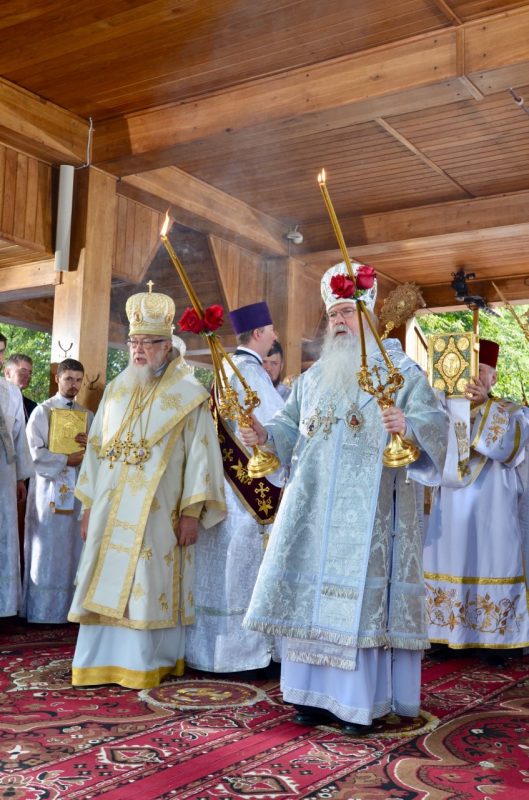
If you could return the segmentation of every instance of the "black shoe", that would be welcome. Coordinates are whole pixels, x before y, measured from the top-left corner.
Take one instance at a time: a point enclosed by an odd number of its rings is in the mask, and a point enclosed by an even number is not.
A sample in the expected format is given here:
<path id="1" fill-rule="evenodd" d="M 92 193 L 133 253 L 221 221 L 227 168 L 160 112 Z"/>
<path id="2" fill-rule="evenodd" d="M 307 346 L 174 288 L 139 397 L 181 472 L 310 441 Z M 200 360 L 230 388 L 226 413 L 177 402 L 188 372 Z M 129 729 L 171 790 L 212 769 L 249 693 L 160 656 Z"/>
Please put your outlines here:
<path id="1" fill-rule="evenodd" d="M 321 725 L 327 725 L 334 721 L 335 721 L 332 714 L 324 709 L 308 706 L 295 705 L 296 711 L 293 721 L 298 724 L 310 727 Z"/>
<path id="2" fill-rule="evenodd" d="M 506 658 L 502 651 L 487 650 L 485 649 L 481 651 L 480 656 L 481 661 L 487 665 L 493 667 L 502 668 L 506 666 Z"/>
<path id="3" fill-rule="evenodd" d="M 357 737 L 363 737 L 370 734 L 372 731 L 372 725 L 366 725 L 358 724 L 347 722 L 342 722 L 342 733 L 352 736 Z"/>

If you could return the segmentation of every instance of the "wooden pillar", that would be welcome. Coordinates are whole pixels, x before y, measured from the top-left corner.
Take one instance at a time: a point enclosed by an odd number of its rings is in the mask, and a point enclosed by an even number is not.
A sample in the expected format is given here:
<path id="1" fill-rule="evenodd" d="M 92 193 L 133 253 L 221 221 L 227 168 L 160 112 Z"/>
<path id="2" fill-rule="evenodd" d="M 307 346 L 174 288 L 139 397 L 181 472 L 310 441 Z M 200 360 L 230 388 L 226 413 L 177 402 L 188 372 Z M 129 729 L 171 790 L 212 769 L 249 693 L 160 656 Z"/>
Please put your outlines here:
<path id="1" fill-rule="evenodd" d="M 306 287 L 303 286 L 302 273 L 303 264 L 296 259 L 291 257 L 267 259 L 267 266 L 266 300 L 270 308 L 275 328 L 284 351 L 284 364 L 283 375 L 297 375 L 301 372 L 302 356 L 302 340 L 305 328 L 305 317 Z"/>
<path id="2" fill-rule="evenodd" d="M 78 398 L 78 402 L 95 411 L 105 387 L 109 326 L 112 265 L 116 220 L 116 178 L 91 167 L 75 172 L 72 237 L 70 256 L 70 271 L 61 273 L 61 283 L 56 287 L 55 292 L 52 338 L 52 362 L 61 361 L 65 356 L 79 359 L 85 367 L 85 380 Z"/>

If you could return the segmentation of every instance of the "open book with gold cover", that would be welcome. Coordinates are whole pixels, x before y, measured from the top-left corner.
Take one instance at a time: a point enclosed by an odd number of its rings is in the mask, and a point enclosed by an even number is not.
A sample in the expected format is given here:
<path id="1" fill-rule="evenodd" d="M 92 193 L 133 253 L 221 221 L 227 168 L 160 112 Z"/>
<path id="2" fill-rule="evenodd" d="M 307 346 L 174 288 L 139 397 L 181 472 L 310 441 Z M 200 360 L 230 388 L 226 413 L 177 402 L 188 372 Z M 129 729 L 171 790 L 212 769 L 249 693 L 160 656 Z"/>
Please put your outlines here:
<path id="1" fill-rule="evenodd" d="M 86 433 L 87 429 L 87 412 L 81 410 L 52 408 L 50 418 L 48 449 L 50 452 L 67 455 L 79 451 L 83 448 L 79 443 L 75 441 L 75 436 L 80 433 Z"/>

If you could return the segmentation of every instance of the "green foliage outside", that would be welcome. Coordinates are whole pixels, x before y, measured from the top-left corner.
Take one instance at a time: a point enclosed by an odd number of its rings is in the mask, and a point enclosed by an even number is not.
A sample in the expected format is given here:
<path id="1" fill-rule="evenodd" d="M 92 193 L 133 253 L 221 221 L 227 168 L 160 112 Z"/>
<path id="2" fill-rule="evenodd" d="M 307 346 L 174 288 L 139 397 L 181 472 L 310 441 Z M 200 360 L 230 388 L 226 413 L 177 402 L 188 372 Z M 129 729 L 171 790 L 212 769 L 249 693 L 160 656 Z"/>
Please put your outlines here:
<path id="1" fill-rule="evenodd" d="M 202 367 L 194 366 L 193 371 L 195 378 L 210 392 L 213 381 L 214 375 L 212 370 L 206 367 Z"/>
<path id="2" fill-rule="evenodd" d="M 500 318 L 480 312 L 480 336 L 499 342 L 501 348 L 498 366 L 498 382 L 494 390 L 495 394 L 522 402 L 524 391 L 529 400 L 529 343 L 509 310 L 504 308 L 497 308 Z M 0 330 L 8 340 L 6 356 L 16 352 L 27 354 L 33 359 L 33 378 L 27 393 L 34 401 L 41 402 L 49 397 L 49 370 L 51 350 L 51 335 L 25 328 L 1 323 Z M 455 331 L 472 331 L 472 311 L 466 310 L 459 312 L 449 312 L 417 316 L 417 320 L 424 334 Z M 109 348 L 106 381 L 112 380 L 128 364 L 128 351 Z M 209 391 L 214 374 L 207 367 L 194 367 L 194 375 Z M 529 324 L 525 315 L 529 310 L 529 306 L 514 306 L 516 313 L 529 328 Z"/>
<path id="3" fill-rule="evenodd" d="M 50 374 L 51 338 L 50 334 L 8 324 L 0 323 L 0 331 L 7 339 L 6 358 L 13 353 L 22 353 L 30 356 L 33 360 L 33 375 L 31 383 L 26 392 L 27 395 L 37 402 L 42 402 L 50 396 Z M 128 351 L 109 348 L 107 364 L 107 373 L 106 378 L 107 382 L 117 375 L 128 364 Z"/>
<path id="4" fill-rule="evenodd" d="M 492 391 L 495 395 L 521 402 L 524 400 L 524 392 L 529 400 L 529 344 L 513 315 L 507 308 L 497 308 L 500 318 L 480 311 L 479 331 L 480 337 L 496 341 L 500 346 L 500 353 L 497 368 L 498 382 Z M 423 315 L 417 316 L 417 321 L 424 334 L 472 331 L 473 315 L 470 310 Z M 529 309 L 528 305 L 520 305 L 512 307 L 529 331 L 529 324 L 525 315 Z"/>

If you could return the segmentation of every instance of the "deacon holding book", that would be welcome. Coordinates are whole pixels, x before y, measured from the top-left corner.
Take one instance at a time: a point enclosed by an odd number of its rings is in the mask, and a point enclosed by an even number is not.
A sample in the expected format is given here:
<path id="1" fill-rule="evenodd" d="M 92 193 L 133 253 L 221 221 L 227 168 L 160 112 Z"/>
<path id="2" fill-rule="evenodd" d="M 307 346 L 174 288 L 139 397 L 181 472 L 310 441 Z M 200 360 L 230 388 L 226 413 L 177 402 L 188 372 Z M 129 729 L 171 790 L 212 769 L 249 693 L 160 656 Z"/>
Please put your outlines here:
<path id="1" fill-rule="evenodd" d="M 251 478 L 247 471 L 248 452 L 238 438 L 237 425 L 223 422 L 219 412 L 215 411 L 223 456 L 228 516 L 216 529 L 214 536 L 201 540 L 197 548 L 196 623 L 190 628 L 186 648 L 186 661 L 192 667 L 201 670 L 223 673 L 265 669 L 272 665 L 273 637 L 242 629 L 241 624 L 249 602 L 279 501 L 283 479 L 281 469 L 263 478 Z M 250 388 L 256 392 L 261 401 L 254 413 L 264 423 L 283 407 L 283 400 L 274 387 L 271 378 L 264 368 L 263 361 L 277 337 L 266 301 L 261 301 L 230 311 L 230 318 L 237 337 L 237 348 L 232 357 L 233 362 Z M 244 407 L 245 392 L 239 378 L 226 363 L 225 368 L 228 379 Z"/>
<path id="2" fill-rule="evenodd" d="M 443 398 L 450 417 L 449 447 L 441 484 L 434 494 L 425 545 L 424 560 L 430 640 L 455 649 L 477 648 L 484 659 L 495 666 L 501 666 L 510 649 L 529 646 L 528 569 L 519 517 L 519 501 L 526 481 L 529 420 L 526 409 L 515 403 L 493 396 L 491 392 L 495 384 L 499 344 L 482 338 L 479 343 L 479 376 L 467 383 L 466 397 Z"/>
<path id="3" fill-rule="evenodd" d="M 84 368 L 81 362 L 68 358 L 59 363 L 55 379 L 58 389 L 57 394 L 36 407 L 29 418 L 26 431 L 36 476 L 31 479 L 27 501 L 24 558 L 25 565 L 22 614 L 30 623 L 66 623 L 74 591 L 74 581 L 82 547 L 79 518 L 80 502 L 73 496 L 87 441 L 87 433 L 93 417 L 92 412 L 79 405 L 75 400 L 84 380 Z"/>
<path id="4" fill-rule="evenodd" d="M 283 637 L 281 684 L 284 700 L 297 706 L 296 722 L 305 725 L 337 723 L 350 735 L 366 734 L 373 720 L 392 711 L 405 716 L 415 716 L 419 712 L 421 655 L 428 644 L 424 610 L 422 540 L 415 482 L 432 483 L 443 467 L 446 445 L 446 419 L 420 367 L 405 355 L 397 339 L 385 340 L 384 349 L 405 380 L 395 397 L 397 404 L 381 411 L 372 394 L 362 391 L 358 381 L 361 358 L 357 298 L 372 314 L 377 293 L 373 268 L 354 263 L 355 284 L 348 276 L 344 262 L 326 271 L 320 286 L 328 317 L 328 329 L 320 359 L 296 380 L 285 406 L 264 427 L 255 420 L 252 427 L 240 431 L 246 444 L 270 447 L 290 466 L 290 474 L 245 620 L 245 629 Z M 405 469 L 383 466 L 383 454 L 390 432 L 404 436 L 419 448 L 419 458 Z M 389 369 L 370 330 L 365 330 L 367 366 L 385 382 Z"/>
<path id="5" fill-rule="evenodd" d="M 207 390 L 196 380 L 183 358 L 183 341 L 173 346 L 172 325 L 176 307 L 169 296 L 151 291 L 130 296 L 125 307 L 129 322 L 130 365 L 107 386 L 95 418 L 76 491 L 84 509 L 81 530 L 85 543 L 69 619 L 80 624 L 72 671 L 74 686 L 114 683 L 133 689 L 156 687 L 167 674 L 182 675 L 184 670 L 185 631 L 194 618 L 194 546 L 198 538 L 210 536 L 209 530 L 225 516 L 221 455 L 209 407 Z"/>

